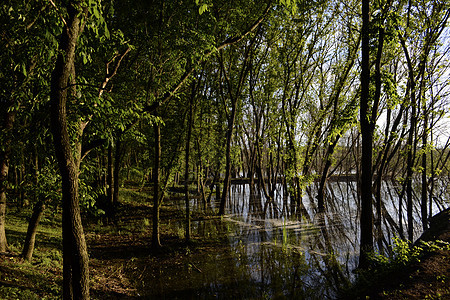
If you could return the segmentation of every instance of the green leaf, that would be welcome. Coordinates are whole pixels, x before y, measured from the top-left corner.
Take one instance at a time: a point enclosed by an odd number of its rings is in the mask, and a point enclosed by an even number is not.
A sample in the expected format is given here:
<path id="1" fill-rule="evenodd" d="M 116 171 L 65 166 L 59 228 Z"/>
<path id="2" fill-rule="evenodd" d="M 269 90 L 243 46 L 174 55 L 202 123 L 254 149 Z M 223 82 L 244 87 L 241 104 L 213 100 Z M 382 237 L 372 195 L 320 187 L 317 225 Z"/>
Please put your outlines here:
<path id="1" fill-rule="evenodd" d="M 209 10 L 209 8 L 207 4 L 202 4 L 199 8 L 199 14 L 202 15 L 205 11 Z"/>
<path id="2" fill-rule="evenodd" d="M 97 6 L 94 6 L 92 10 L 93 13 L 96 18 L 99 19 L 100 17 L 99 10 L 98 12 Z"/>
<path id="3" fill-rule="evenodd" d="M 110 33 L 106 23 L 105 24 L 105 28 L 104 26 L 105 34 L 106 38 L 109 39 L 110 37 Z"/>

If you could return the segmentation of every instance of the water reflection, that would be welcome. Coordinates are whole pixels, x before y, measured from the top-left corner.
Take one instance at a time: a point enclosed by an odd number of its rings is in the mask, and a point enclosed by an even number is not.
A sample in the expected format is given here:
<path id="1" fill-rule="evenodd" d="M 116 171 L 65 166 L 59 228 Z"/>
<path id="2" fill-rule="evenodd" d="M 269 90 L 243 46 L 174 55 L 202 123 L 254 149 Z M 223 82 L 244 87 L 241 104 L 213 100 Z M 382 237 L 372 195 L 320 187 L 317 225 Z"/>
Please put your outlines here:
<path id="1" fill-rule="evenodd" d="M 359 246 L 359 214 L 356 183 L 352 182 L 330 182 L 325 193 L 327 206 L 325 213 L 318 213 L 312 195 L 317 194 L 316 187 L 312 186 L 306 191 L 303 199 L 303 208 L 291 204 L 289 198 L 284 195 L 281 186 L 276 189 L 273 201 L 267 202 L 261 192 L 250 189 L 248 185 L 233 185 L 227 205 L 228 213 L 226 217 L 219 219 L 197 220 L 192 222 L 192 235 L 209 238 L 227 237 L 227 246 L 213 249 L 200 249 L 198 253 L 188 253 L 184 260 L 175 260 L 177 264 L 171 264 L 169 259 L 155 270 L 146 270 L 144 265 L 141 276 L 137 280 L 141 294 L 149 298 L 165 299 L 214 298 L 221 299 L 238 298 L 242 299 L 259 298 L 334 299 L 339 288 L 348 284 L 357 265 Z M 395 188 L 385 182 L 382 189 L 383 205 L 383 220 L 378 238 L 378 248 L 387 249 L 392 237 L 401 233 L 402 229 L 396 222 L 399 212 Z M 202 209 L 202 202 L 192 200 L 193 209 Z M 213 197 L 209 209 L 215 211 L 219 204 Z M 420 219 L 415 219 L 416 235 L 420 234 Z M 179 203 L 181 210 L 184 204 Z"/>

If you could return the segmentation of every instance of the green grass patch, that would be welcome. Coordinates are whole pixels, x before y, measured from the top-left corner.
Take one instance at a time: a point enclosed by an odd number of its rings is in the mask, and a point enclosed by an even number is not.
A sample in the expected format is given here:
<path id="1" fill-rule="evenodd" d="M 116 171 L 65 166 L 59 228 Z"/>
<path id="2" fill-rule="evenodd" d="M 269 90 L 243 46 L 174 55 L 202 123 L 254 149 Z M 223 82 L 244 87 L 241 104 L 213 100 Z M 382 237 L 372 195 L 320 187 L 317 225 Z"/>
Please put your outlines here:
<path id="1" fill-rule="evenodd" d="M 35 249 L 33 254 L 32 263 L 24 261 L 18 256 L 22 251 L 28 226 L 29 217 L 32 213 L 30 208 L 26 208 L 16 209 L 14 208 L 7 211 L 6 234 L 11 255 L 0 256 L 0 299 L 61 299 L 62 273 L 62 256 L 61 245 L 62 241 L 61 224 L 61 215 L 48 210 L 44 212 L 44 216 L 38 227 L 38 232 L 36 236 Z"/>

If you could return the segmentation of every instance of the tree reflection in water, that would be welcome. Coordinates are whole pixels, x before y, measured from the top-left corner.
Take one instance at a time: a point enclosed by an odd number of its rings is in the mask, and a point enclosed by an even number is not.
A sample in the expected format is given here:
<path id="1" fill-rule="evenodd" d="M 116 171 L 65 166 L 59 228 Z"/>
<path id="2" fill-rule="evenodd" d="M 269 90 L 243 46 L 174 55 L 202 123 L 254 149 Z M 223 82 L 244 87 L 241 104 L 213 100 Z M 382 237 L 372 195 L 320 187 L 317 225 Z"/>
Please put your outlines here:
<path id="1" fill-rule="evenodd" d="M 227 205 L 228 209 L 227 215 L 221 219 L 211 219 L 192 221 L 192 234 L 201 238 L 226 238 L 226 247 L 216 247 L 195 253 L 188 253 L 186 262 L 178 265 L 162 265 L 156 270 L 146 270 L 140 280 L 140 293 L 150 298 L 220 298 L 282 298 L 333 299 L 340 288 L 347 285 L 353 278 L 353 271 L 358 264 L 359 238 L 359 207 L 356 182 L 329 182 L 325 192 L 326 208 L 324 213 L 318 213 L 312 195 L 318 194 L 314 184 L 305 191 L 302 205 L 292 205 L 279 185 L 271 202 L 266 201 L 262 192 L 249 188 L 248 184 L 233 185 Z M 382 191 L 382 206 L 383 220 L 377 244 L 380 252 L 387 250 L 393 236 L 402 234 L 400 225 L 396 221 L 399 213 L 396 187 L 384 181 Z M 420 213 L 417 209 L 414 222 L 416 236 L 421 233 Z M 203 209 L 201 201 L 192 200 L 193 209 Z M 218 202 L 212 201 L 209 208 L 212 212 L 218 208 Z M 434 206 L 436 212 L 446 205 L 442 203 Z"/>

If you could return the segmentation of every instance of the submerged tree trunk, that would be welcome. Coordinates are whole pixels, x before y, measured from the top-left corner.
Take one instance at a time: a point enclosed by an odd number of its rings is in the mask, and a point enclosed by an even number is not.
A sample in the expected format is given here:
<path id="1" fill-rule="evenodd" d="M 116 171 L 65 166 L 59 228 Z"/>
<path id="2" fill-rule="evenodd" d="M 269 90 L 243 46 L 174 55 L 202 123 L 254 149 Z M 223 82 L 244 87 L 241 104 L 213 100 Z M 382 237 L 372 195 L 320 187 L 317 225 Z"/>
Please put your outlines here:
<path id="1" fill-rule="evenodd" d="M 241 68 L 238 76 L 236 77 L 237 81 L 234 85 L 227 72 L 227 69 L 224 64 L 223 56 L 219 54 L 219 59 L 221 75 L 224 78 L 227 85 L 228 92 L 228 96 L 231 101 L 231 111 L 229 114 L 225 102 L 225 97 L 222 89 L 221 92 L 224 102 L 224 109 L 227 116 L 228 126 L 226 136 L 226 166 L 224 183 L 220 206 L 219 209 L 219 215 L 224 215 L 225 211 L 226 201 L 228 197 L 231 181 L 231 145 L 235 124 L 238 102 L 248 70 L 247 60 L 248 60 L 250 50 L 255 40 L 253 39 L 250 45 L 245 50 Z"/>
<path id="2" fill-rule="evenodd" d="M 335 149 L 336 146 L 340 138 L 341 133 L 340 135 L 336 136 L 334 142 L 328 145 L 325 161 L 325 165 L 324 167 L 319 185 L 317 200 L 318 200 L 318 209 L 321 213 L 325 212 L 325 188 L 327 180 L 329 176 L 329 171 L 332 165 L 332 157 L 334 153 Z"/>
<path id="3" fill-rule="evenodd" d="M 207 179 L 205 180 L 204 178 L 205 174 L 203 174 L 203 169 L 202 156 L 200 146 L 200 142 L 198 138 L 198 136 L 195 142 L 198 155 L 198 164 L 200 175 L 199 173 L 200 178 L 200 182 L 201 192 L 202 197 L 203 209 L 205 209 L 206 211 L 207 201 L 206 193 L 205 189 L 205 185 L 207 181 Z M 211 191 L 212 193 L 212 188 Z"/>
<path id="4" fill-rule="evenodd" d="M 225 215 L 225 210 L 226 202 L 229 192 L 231 180 L 231 141 L 233 133 L 234 124 L 236 107 L 236 103 L 233 101 L 232 111 L 228 126 L 227 132 L 226 145 L 226 163 L 225 178 L 223 184 L 223 188 L 222 192 L 220 205 L 219 210 L 219 215 Z"/>
<path id="5" fill-rule="evenodd" d="M 414 73 L 413 66 L 408 53 L 404 45 L 405 54 L 408 64 L 410 92 L 410 102 L 411 110 L 410 127 L 409 131 L 406 145 L 407 149 L 406 182 L 407 213 L 408 234 L 408 238 L 412 243 L 413 237 L 413 193 L 412 182 L 414 162 L 415 161 L 416 143 L 415 141 L 416 137 L 417 113 L 416 98 L 415 96 L 416 92 L 416 86 Z"/>
<path id="6" fill-rule="evenodd" d="M 234 126 L 236 117 L 237 103 L 237 98 L 239 95 L 239 86 L 237 89 L 236 95 L 233 96 L 232 91 L 230 80 L 227 76 L 222 58 L 220 60 L 222 70 L 225 75 L 226 80 L 228 85 L 228 90 L 231 102 L 231 115 L 227 116 L 228 126 L 226 133 L 226 150 L 225 154 L 226 160 L 225 172 L 225 176 L 223 184 L 223 187 L 219 209 L 219 215 L 224 215 L 225 213 L 226 201 L 228 197 L 231 181 L 231 143 L 234 130 Z M 226 110 L 226 106 L 223 108 Z"/>
<path id="7" fill-rule="evenodd" d="M 34 249 L 35 243 L 35 239 L 37 232 L 37 228 L 39 224 L 41 218 L 45 209 L 44 201 L 39 201 L 35 206 L 30 220 L 28 226 L 26 237 L 23 250 L 21 255 L 26 261 L 31 261 Z"/>
<path id="8" fill-rule="evenodd" d="M 371 116 L 371 120 L 372 124 L 376 124 L 378 104 L 380 100 L 381 94 L 381 62 L 383 51 L 384 38 L 385 34 L 384 27 L 381 26 L 378 30 L 378 45 L 376 58 L 375 65 L 375 82 L 374 105 L 373 110 Z M 376 209 L 375 227 L 376 231 L 376 239 L 380 249 L 382 249 L 382 231 L 381 227 L 382 223 L 382 200 L 378 193 L 382 192 L 381 191 L 381 186 L 383 174 L 382 173 L 383 168 L 381 167 L 376 179 L 376 193 L 375 191 L 376 201 L 375 203 Z M 389 148 L 389 145 L 385 146 L 385 147 Z M 372 130 L 374 130 L 374 126 Z"/>
<path id="9" fill-rule="evenodd" d="M 361 230 L 360 249 L 359 268 L 367 268 L 369 264 L 369 255 L 373 250 L 373 224 L 372 201 L 372 150 L 373 132 L 372 125 L 369 118 L 369 106 L 370 100 L 369 87 L 370 83 L 369 38 L 369 25 L 370 19 L 369 4 L 370 0 L 362 0 L 362 50 L 361 73 L 361 88 L 360 111 L 360 118 L 362 141 L 361 170 L 361 213 L 360 220 Z"/>
<path id="10" fill-rule="evenodd" d="M 415 153 L 414 144 L 415 146 L 414 138 L 415 140 L 415 128 L 417 120 L 416 115 L 416 108 L 415 99 L 411 99 L 414 103 L 411 104 L 412 108 L 411 123 L 410 130 L 407 141 L 407 147 L 408 151 L 407 158 L 406 188 L 407 206 L 407 215 L 408 233 L 408 237 L 409 241 L 413 242 L 413 190 L 412 186 L 413 168 Z M 414 94 L 414 88 L 412 88 L 410 93 Z"/>
<path id="11" fill-rule="evenodd" d="M 68 127 L 66 104 L 69 98 L 77 96 L 74 83 L 75 79 L 75 52 L 77 40 L 82 31 L 83 25 L 81 21 L 87 14 L 87 8 L 81 9 L 79 3 L 71 2 L 68 6 L 68 14 L 67 23 L 63 29 L 59 45 L 60 53 L 57 58 L 51 77 L 51 90 L 50 94 L 51 108 L 51 126 L 55 149 L 62 180 L 62 210 L 63 260 L 63 299 L 89 299 L 89 276 L 87 248 L 81 218 L 78 195 L 78 177 L 81 154 L 81 136 L 82 130 L 81 123 L 76 142 L 75 149 L 72 150 Z M 76 153 L 74 158 L 73 151 Z"/>
<path id="12" fill-rule="evenodd" d="M 428 198 L 427 193 L 428 182 L 427 179 L 427 153 L 426 155 L 427 147 L 427 141 L 428 119 L 425 104 L 423 109 L 424 113 L 424 132 L 422 138 L 422 179 L 421 202 L 421 209 L 422 227 L 424 231 L 427 229 L 428 225 L 427 201 Z"/>

